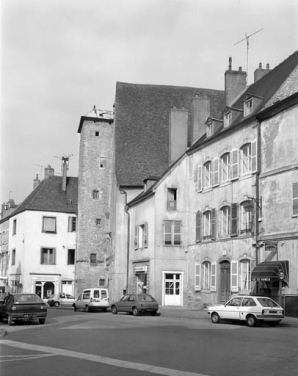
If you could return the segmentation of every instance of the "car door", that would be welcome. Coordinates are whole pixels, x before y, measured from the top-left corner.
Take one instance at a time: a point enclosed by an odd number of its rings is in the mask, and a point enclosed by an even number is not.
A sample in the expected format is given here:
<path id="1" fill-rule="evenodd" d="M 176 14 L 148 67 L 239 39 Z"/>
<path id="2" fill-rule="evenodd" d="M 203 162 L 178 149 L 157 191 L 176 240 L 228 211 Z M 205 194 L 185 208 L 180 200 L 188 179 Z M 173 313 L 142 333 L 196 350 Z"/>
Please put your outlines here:
<path id="1" fill-rule="evenodd" d="M 82 298 L 82 294 L 80 294 L 78 298 L 75 302 L 75 304 L 78 309 L 82 309 L 83 307 Z"/>
<path id="2" fill-rule="evenodd" d="M 242 297 L 235 297 L 226 303 L 220 315 L 223 319 L 239 320 L 240 318 L 241 307 Z"/>
<path id="3" fill-rule="evenodd" d="M 124 295 L 121 299 L 116 305 L 116 308 L 119 310 L 117 311 L 127 312 L 127 308 L 129 295 L 127 294 L 128 295 Z"/>

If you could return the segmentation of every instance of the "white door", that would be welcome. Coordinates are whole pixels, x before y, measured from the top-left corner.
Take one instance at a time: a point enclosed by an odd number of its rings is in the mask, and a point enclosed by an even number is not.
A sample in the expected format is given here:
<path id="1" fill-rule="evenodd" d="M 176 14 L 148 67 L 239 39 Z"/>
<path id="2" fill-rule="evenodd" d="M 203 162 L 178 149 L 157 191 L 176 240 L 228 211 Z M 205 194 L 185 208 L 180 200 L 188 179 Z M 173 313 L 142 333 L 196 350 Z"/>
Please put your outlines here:
<path id="1" fill-rule="evenodd" d="M 180 273 L 165 273 L 164 276 L 164 304 L 167 305 L 179 306 L 182 305 L 182 274 Z"/>
<path id="2" fill-rule="evenodd" d="M 64 294 L 68 294 L 72 295 L 73 294 L 72 281 L 62 281 L 62 292 L 66 293 Z"/>

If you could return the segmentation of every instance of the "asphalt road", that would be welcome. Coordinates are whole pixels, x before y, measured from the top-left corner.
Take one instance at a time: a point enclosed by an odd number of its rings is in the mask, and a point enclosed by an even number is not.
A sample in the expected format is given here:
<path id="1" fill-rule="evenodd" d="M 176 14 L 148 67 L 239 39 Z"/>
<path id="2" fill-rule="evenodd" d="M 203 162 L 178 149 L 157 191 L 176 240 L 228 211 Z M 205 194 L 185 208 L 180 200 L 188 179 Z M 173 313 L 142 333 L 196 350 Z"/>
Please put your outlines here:
<path id="1" fill-rule="evenodd" d="M 1 374 L 6 376 L 27 375 L 33 376 L 48 375 L 86 375 L 90 376 L 107 375 L 150 375 L 154 374 L 174 376 L 190 375 L 213 376 L 249 376 L 298 375 L 298 328 L 277 326 L 272 328 L 265 325 L 250 329 L 244 324 L 232 324 L 228 323 L 212 324 L 207 315 L 194 319 L 159 316 L 134 316 L 123 314 L 114 315 L 110 313 L 96 312 L 92 313 L 74 312 L 69 309 L 48 309 L 48 317 L 45 325 L 33 324 L 19 324 L 8 327 L 6 323 L 2 323 L 1 328 L 7 330 L 8 334 L 0 339 L 1 361 L 0 366 Z"/>

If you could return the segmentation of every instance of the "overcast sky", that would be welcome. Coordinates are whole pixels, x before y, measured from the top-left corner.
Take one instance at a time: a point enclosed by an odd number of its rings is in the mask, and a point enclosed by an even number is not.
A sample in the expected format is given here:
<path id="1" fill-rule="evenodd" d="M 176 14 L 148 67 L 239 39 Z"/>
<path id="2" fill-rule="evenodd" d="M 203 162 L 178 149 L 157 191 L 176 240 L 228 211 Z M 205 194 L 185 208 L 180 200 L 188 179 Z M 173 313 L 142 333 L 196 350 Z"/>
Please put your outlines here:
<path id="1" fill-rule="evenodd" d="M 224 73 L 228 66 L 228 58 L 232 56 L 234 70 L 241 66 L 246 70 L 247 44 L 245 37 L 258 32 L 249 38 L 248 81 L 252 83 L 254 71 L 260 62 L 273 68 L 298 49 L 298 0 L 1 0 L 1 182 L 0 199 L 1 203 L 12 197 L 19 204 L 32 190 L 34 176 L 44 177 L 44 167 L 51 165 L 57 174 L 61 172 L 61 156 L 73 155 L 70 159 L 69 176 L 78 176 L 79 136 L 77 132 L 81 116 L 85 115 L 95 106 L 100 109 L 111 110 L 114 102 L 116 82 L 186 86 L 224 90 Z"/>

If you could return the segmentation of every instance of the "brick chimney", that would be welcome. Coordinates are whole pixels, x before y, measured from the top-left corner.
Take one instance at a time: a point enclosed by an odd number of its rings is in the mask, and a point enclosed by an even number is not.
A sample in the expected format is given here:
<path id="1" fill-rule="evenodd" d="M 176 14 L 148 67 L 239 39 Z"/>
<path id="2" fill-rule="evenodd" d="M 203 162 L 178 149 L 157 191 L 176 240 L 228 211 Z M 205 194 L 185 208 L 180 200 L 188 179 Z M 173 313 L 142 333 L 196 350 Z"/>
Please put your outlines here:
<path id="1" fill-rule="evenodd" d="M 49 177 L 50 176 L 54 176 L 54 170 L 49 164 L 48 167 L 45 168 L 45 179 Z"/>
<path id="2" fill-rule="evenodd" d="M 35 189 L 40 183 L 40 181 L 38 177 L 38 174 L 37 174 L 35 179 L 33 181 L 33 189 Z"/>
<path id="3" fill-rule="evenodd" d="M 188 130 L 188 112 L 185 108 L 179 109 L 175 108 L 171 108 L 170 117 L 170 138 L 169 142 L 170 146 L 170 154 L 169 159 L 170 163 L 171 163 L 183 154 L 187 148 Z"/>
<path id="4" fill-rule="evenodd" d="M 264 68 L 263 70 L 262 65 L 262 63 L 259 63 L 259 68 L 257 68 L 254 72 L 254 82 L 258 81 L 260 79 L 264 76 L 269 72 L 270 72 L 270 68 L 268 63 L 267 62 L 266 69 Z"/>
<path id="5" fill-rule="evenodd" d="M 225 73 L 225 103 L 227 107 L 231 106 L 231 105 L 239 94 L 246 88 L 247 74 L 246 72 L 242 71 L 242 69 L 240 66 L 238 71 L 236 71 L 232 70 L 232 59 L 230 56 L 229 61 L 229 65 L 228 69 Z"/>
<path id="6" fill-rule="evenodd" d="M 191 137 L 192 137 L 191 141 L 192 143 L 201 137 L 206 131 L 206 127 L 205 123 L 210 116 L 210 99 L 205 96 L 201 97 L 197 96 L 192 100 L 191 107 L 191 126 L 192 132 Z"/>

